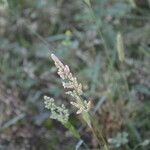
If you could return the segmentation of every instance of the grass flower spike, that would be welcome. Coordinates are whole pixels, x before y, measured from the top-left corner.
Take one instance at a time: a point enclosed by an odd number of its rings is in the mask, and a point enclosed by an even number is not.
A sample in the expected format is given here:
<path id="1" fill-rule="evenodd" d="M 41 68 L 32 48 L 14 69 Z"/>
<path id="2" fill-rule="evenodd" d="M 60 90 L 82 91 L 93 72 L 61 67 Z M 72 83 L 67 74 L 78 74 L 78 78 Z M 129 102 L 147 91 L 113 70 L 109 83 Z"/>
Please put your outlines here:
<path id="1" fill-rule="evenodd" d="M 63 106 L 58 106 L 54 103 L 54 99 L 46 96 L 44 96 L 44 101 L 45 99 L 44 104 L 45 102 L 45 107 L 51 111 L 51 113 L 50 118 L 55 119 L 59 121 L 63 124 L 67 123 L 69 118 L 69 114 L 68 109 L 67 110 L 63 104 L 61 105 Z"/>
<path id="2" fill-rule="evenodd" d="M 76 77 L 73 77 L 72 73 L 71 73 L 69 68 L 68 66 L 63 64 L 54 54 L 51 54 L 51 57 L 55 63 L 55 65 L 58 69 L 58 74 L 63 81 L 62 83 L 64 88 L 75 90 L 75 91 L 78 95 L 82 95 L 83 91 L 82 90 L 82 86 L 79 82 L 78 84 Z"/>
<path id="3" fill-rule="evenodd" d="M 55 119 L 61 122 L 65 127 L 69 129 L 69 130 L 76 138 L 80 139 L 80 137 L 79 133 L 75 128 L 69 121 L 69 113 L 68 108 L 67 110 L 63 104 L 61 106 L 57 106 L 54 102 L 54 99 L 47 96 L 44 96 L 44 100 L 45 108 L 49 109 L 51 112 L 50 118 L 53 119 Z"/>
<path id="4" fill-rule="evenodd" d="M 63 87 L 67 89 L 68 89 L 70 90 L 65 93 L 69 95 L 70 95 L 77 101 L 75 102 L 70 102 L 70 104 L 71 104 L 77 108 L 78 108 L 77 114 L 79 114 L 83 112 L 87 112 L 89 111 L 91 102 L 83 101 L 80 96 L 81 96 L 83 92 L 82 90 L 82 86 L 80 82 L 79 84 L 76 77 L 73 77 L 72 73 L 71 73 L 69 68 L 68 66 L 63 64 L 53 53 L 51 56 L 51 57 L 55 63 L 56 67 L 58 68 L 58 72 L 57 72 L 59 76 L 60 76 L 63 81 L 62 82 Z"/>

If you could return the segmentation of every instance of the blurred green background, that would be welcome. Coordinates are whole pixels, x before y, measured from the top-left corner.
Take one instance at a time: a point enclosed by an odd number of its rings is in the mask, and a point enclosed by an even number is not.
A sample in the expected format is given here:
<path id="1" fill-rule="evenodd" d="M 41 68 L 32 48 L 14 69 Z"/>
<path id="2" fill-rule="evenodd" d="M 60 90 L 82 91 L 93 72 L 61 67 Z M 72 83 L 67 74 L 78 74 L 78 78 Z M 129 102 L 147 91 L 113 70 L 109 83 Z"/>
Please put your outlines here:
<path id="1" fill-rule="evenodd" d="M 78 148 L 78 140 L 72 137 L 61 124 L 56 121 L 49 119 L 50 114 L 44 107 L 43 100 L 43 96 L 47 95 L 56 99 L 58 103 L 65 103 L 66 107 L 69 99 L 64 93 L 61 82 L 56 73 L 56 69 L 49 56 L 53 52 L 66 64 L 70 66 L 71 70 L 78 79 L 83 85 L 84 93 L 84 97 L 93 100 L 93 106 L 92 110 L 103 129 L 104 135 L 106 139 L 113 139 L 112 150 L 149 150 L 150 148 L 150 61 L 150 0 L 49 0 L 0 0 L 0 150 L 74 150 L 77 146 L 77 149 L 88 149 L 83 145 Z M 96 149 L 97 144 L 93 137 L 85 126 L 80 123 L 80 117 L 75 115 L 73 109 L 71 115 L 71 119 L 74 125 L 79 129 L 83 139 L 90 149 Z M 117 47 L 123 42 L 122 52 L 125 57 L 123 61 L 119 61 Z M 117 34 L 121 34 L 122 38 L 117 41 Z M 121 137 L 125 132 L 125 138 Z"/>

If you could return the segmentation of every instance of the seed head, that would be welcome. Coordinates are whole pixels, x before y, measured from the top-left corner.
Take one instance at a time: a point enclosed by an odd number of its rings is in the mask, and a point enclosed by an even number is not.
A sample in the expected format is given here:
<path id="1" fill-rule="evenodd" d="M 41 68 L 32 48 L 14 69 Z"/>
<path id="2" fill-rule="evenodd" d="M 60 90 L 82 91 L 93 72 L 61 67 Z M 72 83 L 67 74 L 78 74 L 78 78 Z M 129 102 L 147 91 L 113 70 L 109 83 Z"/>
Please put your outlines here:
<path id="1" fill-rule="evenodd" d="M 54 102 L 54 99 L 47 96 L 44 96 L 44 98 L 45 102 L 44 100 L 45 108 L 49 109 L 51 112 L 50 118 L 55 119 L 59 121 L 64 124 L 64 123 L 68 122 L 69 115 L 68 108 L 67 110 L 63 104 L 61 106 L 57 106 Z"/>

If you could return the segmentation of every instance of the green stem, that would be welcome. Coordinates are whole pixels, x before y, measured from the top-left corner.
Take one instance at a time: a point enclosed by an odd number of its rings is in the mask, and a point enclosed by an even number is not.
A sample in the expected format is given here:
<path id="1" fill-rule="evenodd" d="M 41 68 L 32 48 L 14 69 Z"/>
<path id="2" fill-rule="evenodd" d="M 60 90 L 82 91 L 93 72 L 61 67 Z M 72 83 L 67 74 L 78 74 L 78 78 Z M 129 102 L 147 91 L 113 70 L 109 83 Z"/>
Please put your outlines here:
<path id="1" fill-rule="evenodd" d="M 78 131 L 79 130 L 75 130 L 77 129 L 68 121 L 67 123 L 62 123 L 68 130 L 69 128 L 69 130 L 73 135 L 75 137 L 78 139 L 80 139 L 80 135 Z"/>

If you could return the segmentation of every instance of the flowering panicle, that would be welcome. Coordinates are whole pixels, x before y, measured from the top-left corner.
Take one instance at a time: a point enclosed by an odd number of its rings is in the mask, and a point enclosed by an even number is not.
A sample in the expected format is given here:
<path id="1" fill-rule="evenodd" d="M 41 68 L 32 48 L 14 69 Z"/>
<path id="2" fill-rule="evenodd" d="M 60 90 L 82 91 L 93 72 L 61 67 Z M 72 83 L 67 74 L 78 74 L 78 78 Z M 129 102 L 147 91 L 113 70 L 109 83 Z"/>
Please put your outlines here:
<path id="1" fill-rule="evenodd" d="M 76 91 L 78 95 L 82 95 L 83 91 L 82 92 L 82 87 L 81 83 L 78 83 L 76 77 L 73 77 L 72 73 L 71 73 L 69 68 L 68 66 L 63 64 L 53 53 L 51 56 L 51 57 L 55 63 L 55 65 L 58 69 L 58 74 L 61 78 L 63 81 L 62 83 L 64 88 L 71 89 Z"/>
<path id="2" fill-rule="evenodd" d="M 44 101 L 45 99 L 44 103 L 46 108 L 50 110 L 51 112 L 50 118 L 55 119 L 59 121 L 64 124 L 68 122 L 69 115 L 68 108 L 67 110 L 63 104 L 61 105 L 63 106 L 58 106 L 54 103 L 54 99 L 46 96 L 44 96 Z"/>
<path id="3" fill-rule="evenodd" d="M 79 114 L 83 112 L 88 112 L 90 108 L 91 103 L 89 100 L 89 102 L 81 100 L 81 99 L 80 95 L 81 96 L 83 92 L 82 89 L 82 84 L 78 82 L 76 77 L 73 77 L 72 73 L 71 73 L 69 68 L 68 66 L 63 64 L 53 53 L 51 56 L 51 57 L 55 63 L 55 65 L 58 69 L 58 72 L 57 72 L 60 77 L 63 81 L 62 82 L 63 87 L 67 89 L 68 89 L 70 90 L 65 93 L 69 95 L 70 95 L 77 101 L 75 102 L 71 102 L 71 104 L 78 108 L 77 114 Z"/>

